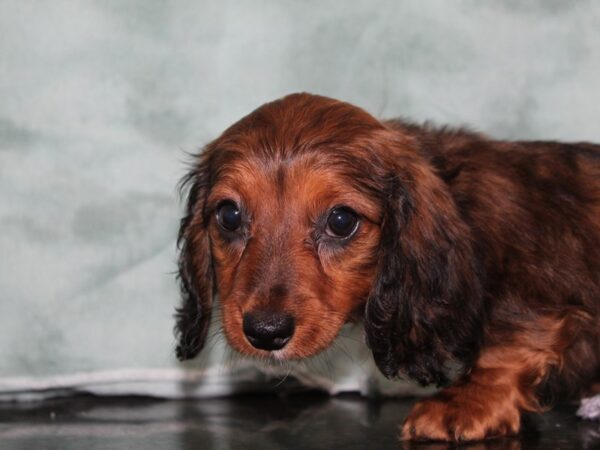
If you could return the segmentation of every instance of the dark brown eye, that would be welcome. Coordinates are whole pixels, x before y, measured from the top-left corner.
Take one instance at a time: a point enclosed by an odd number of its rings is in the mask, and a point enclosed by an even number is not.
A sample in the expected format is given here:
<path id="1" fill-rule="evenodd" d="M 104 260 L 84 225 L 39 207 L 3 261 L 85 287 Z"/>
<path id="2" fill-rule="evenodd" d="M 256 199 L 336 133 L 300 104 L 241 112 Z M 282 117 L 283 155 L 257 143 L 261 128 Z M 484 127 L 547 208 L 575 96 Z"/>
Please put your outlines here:
<path id="1" fill-rule="evenodd" d="M 224 229 L 228 231 L 235 231 L 239 229 L 242 223 L 242 219 L 240 210 L 238 206 L 232 201 L 225 201 L 220 204 L 217 209 L 217 220 L 220 226 Z"/>
<path id="2" fill-rule="evenodd" d="M 336 207 L 331 212 L 327 220 L 327 228 L 326 230 L 329 235 L 340 238 L 345 238 L 351 236 L 357 228 L 358 222 L 358 216 L 352 209 L 345 207 Z"/>

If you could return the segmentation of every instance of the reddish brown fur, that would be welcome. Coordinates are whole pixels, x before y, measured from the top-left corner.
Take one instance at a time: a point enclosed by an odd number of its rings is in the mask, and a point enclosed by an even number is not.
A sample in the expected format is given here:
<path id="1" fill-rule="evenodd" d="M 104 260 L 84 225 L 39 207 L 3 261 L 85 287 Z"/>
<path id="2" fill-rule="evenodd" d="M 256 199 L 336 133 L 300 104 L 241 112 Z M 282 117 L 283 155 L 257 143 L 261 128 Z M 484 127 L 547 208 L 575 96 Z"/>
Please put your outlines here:
<path id="1" fill-rule="evenodd" d="M 231 127 L 205 149 L 186 181 L 191 185 L 188 208 L 180 229 L 180 274 L 184 303 L 178 314 L 179 358 L 193 357 L 203 346 L 214 289 L 220 297 L 225 335 L 232 346 L 244 355 L 291 360 L 317 354 L 329 345 L 345 322 L 363 317 L 368 341 L 378 366 L 389 378 L 405 374 L 425 383 L 448 384 L 448 363 L 461 366 L 461 374 L 451 386 L 416 406 L 403 427 L 404 439 L 474 440 L 519 432 L 521 410 L 538 411 L 561 397 L 576 395 L 600 377 L 600 147 L 592 144 L 565 144 L 549 142 L 501 142 L 461 130 L 432 129 L 398 121 L 381 122 L 351 104 L 299 93 L 265 105 Z M 258 311 L 291 313 L 296 322 L 295 334 L 283 349 L 271 352 L 252 347 L 242 331 L 242 315 Z M 328 240 L 319 229 L 329 210 L 343 204 L 358 212 L 361 220 L 356 235 L 344 245 Z M 215 209 L 225 199 L 241 205 L 249 220 L 245 236 L 234 240 L 224 235 L 215 219 Z"/>

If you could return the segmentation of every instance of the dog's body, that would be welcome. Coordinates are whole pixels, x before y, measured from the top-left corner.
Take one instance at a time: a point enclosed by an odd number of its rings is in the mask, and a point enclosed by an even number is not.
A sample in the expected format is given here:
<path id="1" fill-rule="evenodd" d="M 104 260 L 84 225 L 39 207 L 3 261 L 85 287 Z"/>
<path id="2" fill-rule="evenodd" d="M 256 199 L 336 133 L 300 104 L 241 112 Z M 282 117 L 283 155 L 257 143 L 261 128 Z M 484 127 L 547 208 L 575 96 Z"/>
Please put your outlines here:
<path id="1" fill-rule="evenodd" d="M 503 142 L 465 131 L 420 127 L 400 121 L 381 122 L 352 105 L 318 96 L 295 94 L 265 105 L 235 124 L 207 147 L 185 182 L 191 184 L 187 212 L 180 229 L 180 276 L 184 303 L 178 314 L 179 358 L 191 358 L 203 347 L 214 290 L 219 293 L 225 334 L 233 348 L 250 356 L 291 359 L 314 355 L 330 344 L 345 321 L 364 319 L 367 342 L 381 371 L 390 378 L 405 374 L 424 384 L 448 385 L 450 372 L 460 370 L 457 380 L 434 397 L 417 404 L 402 428 L 405 439 L 475 440 L 519 431 L 521 410 L 536 411 L 559 398 L 581 394 L 592 382 L 600 380 L 600 145 L 545 142 Z"/>

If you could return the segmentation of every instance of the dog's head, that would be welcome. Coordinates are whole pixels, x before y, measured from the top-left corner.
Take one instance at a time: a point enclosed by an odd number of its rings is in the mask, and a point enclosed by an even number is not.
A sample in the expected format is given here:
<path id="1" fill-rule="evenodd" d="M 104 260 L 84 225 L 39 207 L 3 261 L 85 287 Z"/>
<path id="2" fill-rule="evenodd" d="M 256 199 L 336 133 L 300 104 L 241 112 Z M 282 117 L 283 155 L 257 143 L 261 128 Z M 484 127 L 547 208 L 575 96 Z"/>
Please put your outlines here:
<path id="1" fill-rule="evenodd" d="M 181 221 L 179 275 L 184 303 L 177 313 L 178 357 L 185 360 L 199 353 L 206 337 L 214 292 L 219 294 L 224 332 L 231 346 L 243 354 L 285 360 L 311 356 L 329 346 L 345 322 L 364 318 L 368 343 L 383 374 L 392 377 L 402 370 L 423 383 L 445 382 L 445 363 L 452 359 L 466 362 L 475 353 L 480 310 L 479 294 L 469 236 L 444 183 L 419 152 L 419 144 L 412 137 L 391 128 L 355 106 L 327 98 L 298 93 L 262 106 L 232 126 L 206 147 L 184 181 L 189 188 L 186 216 Z"/>

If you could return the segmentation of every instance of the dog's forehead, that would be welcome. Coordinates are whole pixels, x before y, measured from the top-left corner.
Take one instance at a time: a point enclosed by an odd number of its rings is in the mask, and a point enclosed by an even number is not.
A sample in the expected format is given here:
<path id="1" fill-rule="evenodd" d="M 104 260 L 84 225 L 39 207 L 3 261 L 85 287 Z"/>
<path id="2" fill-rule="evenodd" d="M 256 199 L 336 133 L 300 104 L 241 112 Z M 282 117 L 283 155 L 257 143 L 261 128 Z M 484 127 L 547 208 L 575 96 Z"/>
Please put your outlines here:
<path id="1" fill-rule="evenodd" d="M 347 103 L 325 97 L 303 93 L 290 95 L 276 101 L 264 104 L 225 130 L 218 140 L 220 145 L 236 149 L 239 153 L 274 156 L 278 154 L 284 158 L 293 157 L 317 147 L 334 143 L 338 145 L 350 145 L 358 139 L 368 139 L 376 131 L 385 128 L 383 124 L 363 109 Z"/>

